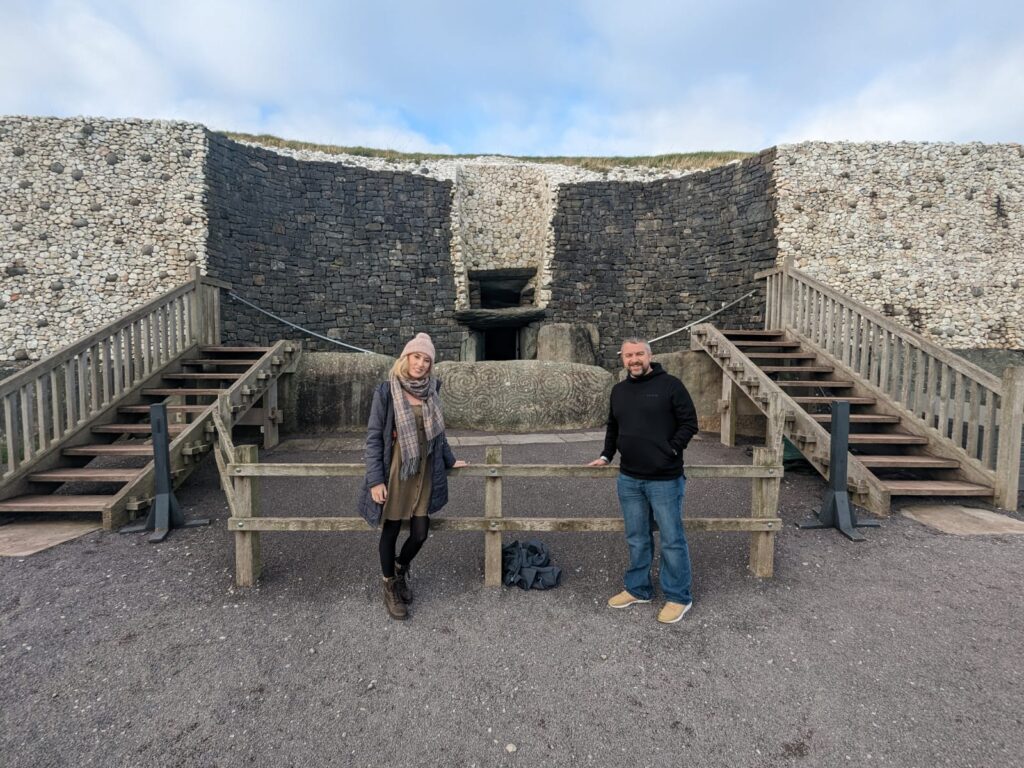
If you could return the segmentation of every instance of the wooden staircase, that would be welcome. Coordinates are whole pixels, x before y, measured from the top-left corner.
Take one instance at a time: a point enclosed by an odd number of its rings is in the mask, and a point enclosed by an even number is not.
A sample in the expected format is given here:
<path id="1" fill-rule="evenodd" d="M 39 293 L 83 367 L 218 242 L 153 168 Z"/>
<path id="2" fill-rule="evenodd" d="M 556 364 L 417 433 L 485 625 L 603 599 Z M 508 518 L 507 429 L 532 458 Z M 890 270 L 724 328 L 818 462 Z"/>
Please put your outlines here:
<path id="1" fill-rule="evenodd" d="M 182 372 L 161 373 L 161 386 L 142 387 L 137 399 L 142 401 L 116 407 L 118 421 L 90 426 L 89 431 L 95 441 L 67 447 L 60 451 L 61 467 L 29 473 L 26 480 L 35 492 L 18 495 L 0 501 L 0 514 L 17 513 L 102 513 L 113 504 L 124 488 L 140 480 L 146 472 L 152 456 L 151 429 L 149 422 L 149 406 L 163 401 L 168 407 L 170 437 L 172 441 L 209 413 L 217 398 L 257 366 L 270 347 L 203 346 L 199 349 L 204 356 L 178 361 Z M 180 484 L 195 466 L 195 461 L 174 466 L 176 484 Z M 206 449 L 195 445 L 187 455 L 199 455 Z"/>
<path id="2" fill-rule="evenodd" d="M 722 370 L 722 437 L 728 445 L 735 437 L 738 397 L 747 396 L 767 417 L 769 431 L 780 430 L 823 476 L 828 477 L 832 401 L 849 402 L 851 413 L 847 483 L 854 502 L 877 514 L 888 514 L 893 496 L 954 496 L 982 498 L 1008 510 L 1018 508 L 1024 423 L 1024 368 L 1007 368 L 1001 379 L 870 308 L 787 264 L 756 275 L 766 280 L 765 330 L 720 330 L 709 324 L 699 325 L 691 333 L 691 346 L 706 351 Z"/>
<path id="3" fill-rule="evenodd" d="M 808 342 L 795 339 L 782 330 L 722 330 L 720 339 L 705 335 L 708 350 L 716 360 L 730 365 L 756 368 L 797 407 L 828 432 L 831 425 L 830 403 L 834 401 L 847 401 L 851 405 L 850 454 L 866 471 L 866 481 L 880 490 L 880 496 L 968 496 L 991 499 L 995 493 L 993 484 L 964 469 L 963 463 L 953 447 L 931 438 L 911 418 L 895 413 L 874 393 L 869 391 L 850 370 L 845 370 Z M 820 445 L 815 435 L 794 430 L 789 439 L 827 476 L 828 445 Z"/>
<path id="4" fill-rule="evenodd" d="M 214 409 L 229 427 L 242 423 L 262 426 L 265 448 L 278 442 L 278 378 L 294 371 L 301 351 L 294 342 L 280 341 L 268 347 L 229 346 L 220 343 L 219 291 L 230 286 L 194 272 L 192 280 L 0 383 L 0 515 L 20 513 L 101 513 L 105 529 L 118 527 L 149 504 L 155 492 L 149 409 L 154 402 L 165 402 L 168 411 L 171 469 L 176 487 L 185 480 L 211 446 Z"/>

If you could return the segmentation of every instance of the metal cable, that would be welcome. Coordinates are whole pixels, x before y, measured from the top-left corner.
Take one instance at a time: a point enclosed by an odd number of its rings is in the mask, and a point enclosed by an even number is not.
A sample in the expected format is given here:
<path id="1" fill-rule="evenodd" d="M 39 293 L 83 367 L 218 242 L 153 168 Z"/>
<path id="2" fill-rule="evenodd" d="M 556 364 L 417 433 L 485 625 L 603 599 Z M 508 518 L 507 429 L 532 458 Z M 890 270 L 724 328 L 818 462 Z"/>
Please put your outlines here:
<path id="1" fill-rule="evenodd" d="M 373 354 L 372 351 L 357 347 L 323 335 L 289 321 L 261 308 L 230 291 L 226 291 L 227 295 L 232 299 L 248 306 L 263 314 L 300 331 L 327 342 L 363 353 Z M 668 338 L 676 334 L 689 329 L 715 316 L 755 294 L 757 290 L 755 289 L 709 314 L 685 326 L 648 341 L 649 344 Z"/>
<path id="2" fill-rule="evenodd" d="M 369 350 L 363 349 L 328 337 L 284 319 L 272 313 L 261 308 L 230 291 L 226 291 L 227 295 L 232 299 L 248 306 L 276 320 L 300 331 L 322 340 L 328 342 L 353 350 L 363 353 L 374 354 Z"/>
<path id="3" fill-rule="evenodd" d="M 725 310 L 746 299 L 758 292 L 756 288 L 743 296 L 725 305 L 711 313 L 685 326 L 656 338 L 648 341 L 649 345 L 691 328 L 719 314 Z"/>

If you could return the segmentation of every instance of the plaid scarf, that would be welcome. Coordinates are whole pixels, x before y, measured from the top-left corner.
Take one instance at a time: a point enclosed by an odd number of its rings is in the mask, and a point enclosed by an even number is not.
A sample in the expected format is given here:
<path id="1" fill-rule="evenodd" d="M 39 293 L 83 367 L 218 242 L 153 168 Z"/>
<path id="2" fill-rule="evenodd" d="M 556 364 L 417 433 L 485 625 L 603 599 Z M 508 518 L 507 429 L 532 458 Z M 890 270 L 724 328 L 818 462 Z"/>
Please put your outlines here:
<path id="1" fill-rule="evenodd" d="M 422 401 L 422 412 L 427 445 L 427 456 L 432 453 L 435 439 L 444 432 L 444 424 L 436 379 L 432 375 L 418 380 L 406 380 L 392 376 L 389 380 L 395 414 L 395 423 L 402 461 L 399 477 L 402 481 L 419 473 L 421 459 L 414 411 L 403 393 L 407 392 Z"/>

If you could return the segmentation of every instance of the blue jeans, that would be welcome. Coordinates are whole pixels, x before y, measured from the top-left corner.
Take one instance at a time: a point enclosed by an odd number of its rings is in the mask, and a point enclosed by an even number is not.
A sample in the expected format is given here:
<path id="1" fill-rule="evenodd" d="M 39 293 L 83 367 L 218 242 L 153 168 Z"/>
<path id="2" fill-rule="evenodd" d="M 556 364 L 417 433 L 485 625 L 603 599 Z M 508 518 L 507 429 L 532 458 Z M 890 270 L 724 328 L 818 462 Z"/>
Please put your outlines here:
<path id="1" fill-rule="evenodd" d="M 617 481 L 617 493 L 624 518 L 626 539 L 629 550 L 630 566 L 625 575 L 624 582 L 625 589 L 636 598 L 650 600 L 653 595 L 651 576 L 654 543 L 652 521 L 657 521 L 661 545 L 660 584 L 666 600 L 683 604 L 691 603 L 692 574 L 688 547 L 682 521 L 682 511 L 685 489 L 685 477 L 665 481 L 643 480 L 620 474 Z"/>

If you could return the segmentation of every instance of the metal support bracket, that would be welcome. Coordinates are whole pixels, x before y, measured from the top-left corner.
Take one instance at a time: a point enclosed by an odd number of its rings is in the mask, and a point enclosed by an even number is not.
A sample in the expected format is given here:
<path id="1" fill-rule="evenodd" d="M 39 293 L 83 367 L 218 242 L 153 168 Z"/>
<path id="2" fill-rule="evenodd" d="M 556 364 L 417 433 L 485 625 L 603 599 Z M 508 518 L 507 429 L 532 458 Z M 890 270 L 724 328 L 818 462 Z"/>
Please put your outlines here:
<path id="1" fill-rule="evenodd" d="M 165 404 L 161 403 L 150 406 L 150 419 L 154 459 L 154 474 L 156 494 L 145 519 L 119 528 L 119 533 L 153 532 L 148 538 L 149 543 L 159 543 L 165 540 L 171 528 L 194 527 L 211 524 L 209 519 L 185 520 L 173 490 L 169 448 L 169 434 Z"/>
<path id="2" fill-rule="evenodd" d="M 847 488 L 850 411 L 850 403 L 845 401 L 833 401 L 831 405 L 832 414 L 830 442 L 829 485 L 821 508 L 817 513 L 816 517 L 797 524 L 800 529 L 836 528 L 851 541 L 866 541 L 865 537 L 855 529 L 859 527 L 880 527 L 880 522 L 873 520 L 859 520 L 851 503 Z"/>

